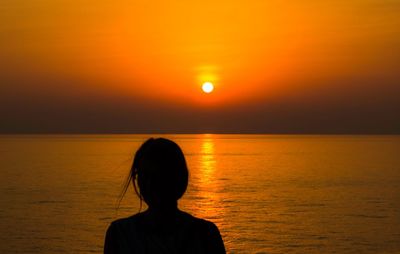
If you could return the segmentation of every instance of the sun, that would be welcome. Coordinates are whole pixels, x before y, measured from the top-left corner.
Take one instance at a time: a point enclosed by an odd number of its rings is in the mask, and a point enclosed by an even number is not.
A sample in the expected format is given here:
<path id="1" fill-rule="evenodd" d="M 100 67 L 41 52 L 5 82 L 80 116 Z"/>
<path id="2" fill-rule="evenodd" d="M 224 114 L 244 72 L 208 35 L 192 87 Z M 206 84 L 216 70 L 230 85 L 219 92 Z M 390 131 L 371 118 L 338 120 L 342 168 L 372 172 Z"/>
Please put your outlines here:
<path id="1" fill-rule="evenodd" d="M 211 93 L 214 89 L 214 85 L 210 82 L 205 82 L 204 84 L 203 82 L 202 88 L 203 92 L 207 93 Z"/>

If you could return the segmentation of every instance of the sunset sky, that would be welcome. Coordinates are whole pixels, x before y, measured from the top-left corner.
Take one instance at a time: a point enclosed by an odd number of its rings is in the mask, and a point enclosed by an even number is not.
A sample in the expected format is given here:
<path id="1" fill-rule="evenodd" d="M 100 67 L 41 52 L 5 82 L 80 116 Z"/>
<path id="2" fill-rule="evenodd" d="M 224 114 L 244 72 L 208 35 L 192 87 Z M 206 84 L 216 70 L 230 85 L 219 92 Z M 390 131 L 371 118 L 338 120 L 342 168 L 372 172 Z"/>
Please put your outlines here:
<path id="1" fill-rule="evenodd" d="M 180 132 L 296 133 L 400 133 L 400 0 L 325 0 L 284 1 L 250 0 L 243 1 L 225 0 L 180 1 L 70 0 L 1 0 L 0 8 L 0 133 L 107 133 Z M 202 93 L 201 85 L 205 82 L 213 82 L 215 89 L 211 94 Z"/>

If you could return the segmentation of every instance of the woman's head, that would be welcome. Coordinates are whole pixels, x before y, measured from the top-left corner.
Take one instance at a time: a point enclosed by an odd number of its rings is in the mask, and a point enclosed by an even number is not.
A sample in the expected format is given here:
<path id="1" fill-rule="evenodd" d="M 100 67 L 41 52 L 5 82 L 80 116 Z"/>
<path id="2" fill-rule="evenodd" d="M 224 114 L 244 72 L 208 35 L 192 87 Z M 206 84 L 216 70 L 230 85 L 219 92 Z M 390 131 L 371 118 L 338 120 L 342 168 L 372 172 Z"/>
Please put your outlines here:
<path id="1" fill-rule="evenodd" d="M 132 182 L 139 197 L 145 201 L 149 207 L 163 206 L 173 204 L 183 195 L 186 190 L 188 183 L 188 171 L 185 159 L 182 151 L 177 144 L 170 140 L 162 138 L 150 138 L 140 146 L 135 155 L 129 178 Z M 135 180 L 137 180 L 138 190 L 136 186 Z"/>

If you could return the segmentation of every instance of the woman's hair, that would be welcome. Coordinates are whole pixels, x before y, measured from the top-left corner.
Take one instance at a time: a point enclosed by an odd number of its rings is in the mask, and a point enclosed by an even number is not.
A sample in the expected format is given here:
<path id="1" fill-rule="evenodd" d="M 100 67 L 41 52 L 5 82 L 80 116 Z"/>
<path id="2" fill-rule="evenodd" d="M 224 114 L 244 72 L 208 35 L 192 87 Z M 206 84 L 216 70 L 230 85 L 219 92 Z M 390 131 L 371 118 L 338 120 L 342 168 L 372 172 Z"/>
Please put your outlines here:
<path id="1" fill-rule="evenodd" d="M 143 199 L 149 206 L 153 205 L 168 204 L 176 201 L 183 196 L 188 184 L 188 171 L 184 155 L 179 146 L 173 141 L 163 138 L 150 138 L 142 144 L 136 152 L 130 172 L 122 191 L 120 198 L 121 201 L 127 190 L 131 181 L 137 195 L 140 197 L 140 210 Z"/>

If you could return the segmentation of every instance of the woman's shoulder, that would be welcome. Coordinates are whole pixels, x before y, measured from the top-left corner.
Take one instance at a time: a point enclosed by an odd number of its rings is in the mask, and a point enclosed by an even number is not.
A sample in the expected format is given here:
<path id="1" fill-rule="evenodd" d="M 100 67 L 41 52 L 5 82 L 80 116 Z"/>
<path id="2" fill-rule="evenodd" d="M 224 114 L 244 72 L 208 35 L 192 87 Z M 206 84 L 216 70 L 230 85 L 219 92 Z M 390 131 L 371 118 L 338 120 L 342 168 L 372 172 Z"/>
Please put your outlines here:
<path id="1" fill-rule="evenodd" d="M 119 231 L 124 231 L 131 228 L 136 226 L 137 224 L 137 223 L 143 215 L 143 213 L 138 213 L 128 217 L 120 218 L 113 221 L 111 223 L 109 227 L 115 229 L 116 229 Z"/>
<path id="2" fill-rule="evenodd" d="M 189 214 L 193 223 L 198 230 L 205 230 L 208 232 L 211 230 L 218 230 L 217 226 L 212 222 L 205 219 L 200 218 L 193 216 Z"/>
<path id="3" fill-rule="evenodd" d="M 137 214 L 124 218 L 118 219 L 113 221 L 109 226 L 106 233 L 104 249 L 104 253 L 138 253 L 136 249 L 140 247 L 138 236 L 137 221 L 141 214 Z"/>
<path id="4" fill-rule="evenodd" d="M 197 238 L 203 238 L 207 239 L 211 237 L 212 238 L 220 238 L 220 232 L 217 226 L 212 222 L 208 220 L 196 217 L 186 213 L 186 217 L 188 221 L 187 225 L 189 225 L 189 232 L 187 233 L 196 235 Z"/>
<path id="5" fill-rule="evenodd" d="M 219 230 L 213 222 L 193 216 L 185 212 L 181 212 L 178 217 L 179 219 L 174 223 L 172 231 L 175 236 L 177 242 L 181 242 L 182 248 L 187 249 L 187 253 L 224 253 L 224 247 Z M 113 246 L 113 243 L 118 243 L 117 246 L 124 246 L 125 249 L 139 248 L 143 242 L 138 240 L 146 238 L 147 240 L 152 239 L 151 234 L 152 230 L 142 225 L 145 216 L 142 212 L 128 217 L 119 219 L 112 222 L 108 230 L 107 235 L 109 242 L 108 246 Z"/>
<path id="6" fill-rule="evenodd" d="M 190 230 L 187 231 L 187 241 L 193 245 L 187 247 L 191 250 L 187 253 L 211 253 L 220 254 L 225 253 L 225 250 L 222 238 L 219 230 L 217 226 L 212 222 L 205 219 L 195 217 L 190 215 L 190 218 L 192 222 L 191 225 Z"/>
<path id="7" fill-rule="evenodd" d="M 205 219 L 199 218 L 185 212 L 181 212 L 180 217 L 181 220 L 185 222 L 193 225 L 199 228 L 206 229 L 217 229 L 217 226 L 212 222 Z M 120 218 L 113 221 L 110 226 L 120 228 L 131 227 L 140 222 L 145 217 L 145 213 L 141 212 L 124 218 Z"/>
<path id="8" fill-rule="evenodd" d="M 137 213 L 127 217 L 121 218 L 115 219 L 117 220 L 112 221 L 112 224 L 118 224 L 116 225 L 124 224 L 128 224 L 133 222 L 137 220 L 141 217 L 143 216 L 143 212 L 139 213 Z"/>

